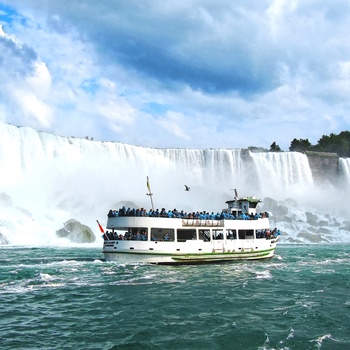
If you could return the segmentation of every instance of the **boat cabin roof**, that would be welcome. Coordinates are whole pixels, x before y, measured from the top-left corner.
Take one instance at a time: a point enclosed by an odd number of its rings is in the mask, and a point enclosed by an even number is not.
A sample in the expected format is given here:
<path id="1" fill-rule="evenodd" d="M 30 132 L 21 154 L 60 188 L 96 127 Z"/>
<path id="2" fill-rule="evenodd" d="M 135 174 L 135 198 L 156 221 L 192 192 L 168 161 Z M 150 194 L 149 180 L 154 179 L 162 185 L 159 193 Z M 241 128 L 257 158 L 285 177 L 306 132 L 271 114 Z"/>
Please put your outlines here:
<path id="1" fill-rule="evenodd" d="M 257 203 L 261 202 L 261 200 L 253 196 L 249 197 L 245 197 L 231 200 L 225 202 L 228 204 L 236 202 L 246 202 L 259 204 Z"/>
<path id="2" fill-rule="evenodd" d="M 252 197 L 245 197 L 226 201 L 227 206 L 228 204 L 228 209 L 238 211 L 246 211 L 250 213 L 254 213 L 255 215 L 255 210 L 257 206 L 261 201 L 261 200 L 255 197 L 251 196 Z"/>

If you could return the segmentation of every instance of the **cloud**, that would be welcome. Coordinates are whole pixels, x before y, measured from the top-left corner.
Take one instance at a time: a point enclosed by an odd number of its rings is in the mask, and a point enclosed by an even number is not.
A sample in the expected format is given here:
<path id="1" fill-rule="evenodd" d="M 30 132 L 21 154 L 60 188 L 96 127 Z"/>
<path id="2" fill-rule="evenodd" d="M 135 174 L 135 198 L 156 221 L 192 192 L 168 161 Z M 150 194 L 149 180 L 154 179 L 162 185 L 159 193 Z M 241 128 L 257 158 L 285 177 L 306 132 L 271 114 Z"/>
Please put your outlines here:
<path id="1" fill-rule="evenodd" d="M 47 128 L 51 126 L 52 118 L 52 113 L 51 108 L 47 105 L 35 95 L 31 94 L 21 91 L 14 91 L 14 95 L 16 99 L 23 111 L 23 116 L 27 116 L 36 120 L 41 127 Z"/>
<path id="2" fill-rule="evenodd" d="M 0 23 L 5 31 L 0 31 L 0 87 L 3 93 L 0 97 L 1 120 L 43 129 L 50 132 L 83 137 L 89 135 L 102 140 L 117 140 L 122 142 L 155 147 L 240 147 L 257 146 L 268 147 L 274 141 L 287 151 L 292 138 L 309 138 L 313 144 L 324 134 L 338 133 L 349 128 L 350 48 L 348 42 L 347 24 L 350 16 L 350 6 L 347 0 L 332 2 L 325 0 L 260 1 L 253 5 L 245 1 L 223 1 L 218 4 L 208 0 L 196 0 L 171 2 L 137 1 L 72 1 L 0 0 Z"/>
<path id="3" fill-rule="evenodd" d="M 186 118 L 181 114 L 180 113 L 168 112 L 167 115 L 159 120 L 159 124 L 165 129 L 176 136 L 184 140 L 190 140 L 190 138 L 187 134 L 186 129 L 188 129 L 187 127 Z"/>

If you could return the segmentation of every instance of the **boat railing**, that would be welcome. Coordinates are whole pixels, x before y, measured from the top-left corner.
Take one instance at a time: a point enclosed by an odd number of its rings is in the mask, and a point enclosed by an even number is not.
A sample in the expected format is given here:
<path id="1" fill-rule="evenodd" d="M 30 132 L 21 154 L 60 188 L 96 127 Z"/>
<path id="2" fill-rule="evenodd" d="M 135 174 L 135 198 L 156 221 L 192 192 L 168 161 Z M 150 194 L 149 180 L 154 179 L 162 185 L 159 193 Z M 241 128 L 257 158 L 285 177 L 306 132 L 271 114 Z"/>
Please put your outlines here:
<path id="1" fill-rule="evenodd" d="M 258 214 L 257 213 L 248 215 L 240 210 L 235 213 L 231 213 L 228 209 L 224 209 L 219 213 L 215 214 L 203 213 L 198 214 L 194 213 L 184 214 L 177 212 L 177 211 L 173 213 L 169 212 L 160 213 L 156 214 L 156 212 L 152 214 L 151 213 L 132 211 L 124 213 L 120 211 L 114 210 L 110 210 L 108 214 L 108 218 L 121 217 L 139 217 L 162 218 L 172 218 L 188 220 L 194 220 L 204 222 L 210 221 L 213 224 L 187 224 L 187 226 L 216 226 L 213 223 L 224 220 L 257 220 L 257 219 L 269 217 L 268 213 L 266 212 Z"/>

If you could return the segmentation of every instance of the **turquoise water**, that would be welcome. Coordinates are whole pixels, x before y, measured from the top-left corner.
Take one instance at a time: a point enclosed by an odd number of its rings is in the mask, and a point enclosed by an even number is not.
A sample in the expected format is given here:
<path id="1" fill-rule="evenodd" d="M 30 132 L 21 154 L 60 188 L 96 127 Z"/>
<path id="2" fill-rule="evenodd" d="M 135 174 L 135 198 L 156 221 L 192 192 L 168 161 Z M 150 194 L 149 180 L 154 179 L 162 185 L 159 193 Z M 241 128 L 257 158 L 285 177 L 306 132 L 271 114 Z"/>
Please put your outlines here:
<path id="1" fill-rule="evenodd" d="M 102 262 L 101 248 L 42 248 L 0 247 L 0 343 L 2 349 L 248 349 L 350 349 L 350 245 L 286 246 L 279 245 L 274 258 L 266 261 L 250 261 L 226 264 L 172 267 L 168 266 L 124 265 Z"/>

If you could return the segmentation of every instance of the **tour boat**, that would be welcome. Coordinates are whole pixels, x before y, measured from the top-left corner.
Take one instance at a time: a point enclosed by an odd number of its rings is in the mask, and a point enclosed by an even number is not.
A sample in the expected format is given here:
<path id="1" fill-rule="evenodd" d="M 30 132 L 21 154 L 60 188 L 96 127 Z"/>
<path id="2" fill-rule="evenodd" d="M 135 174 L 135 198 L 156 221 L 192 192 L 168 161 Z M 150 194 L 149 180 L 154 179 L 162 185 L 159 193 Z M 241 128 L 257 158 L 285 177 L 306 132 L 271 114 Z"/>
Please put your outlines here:
<path id="1" fill-rule="evenodd" d="M 254 197 L 245 197 L 227 201 L 227 207 L 216 214 L 205 212 L 186 213 L 163 208 L 160 212 L 151 210 L 147 213 L 145 209 L 128 209 L 124 207 L 115 211 L 109 210 L 105 233 L 99 223 L 100 228 L 104 235 L 103 253 L 106 261 L 116 261 L 122 263 L 142 263 L 174 265 L 179 264 L 192 264 L 225 262 L 239 260 L 271 258 L 274 254 L 280 233 L 276 228 L 271 231 L 268 212 L 258 213 L 256 208 L 260 200 Z"/>

